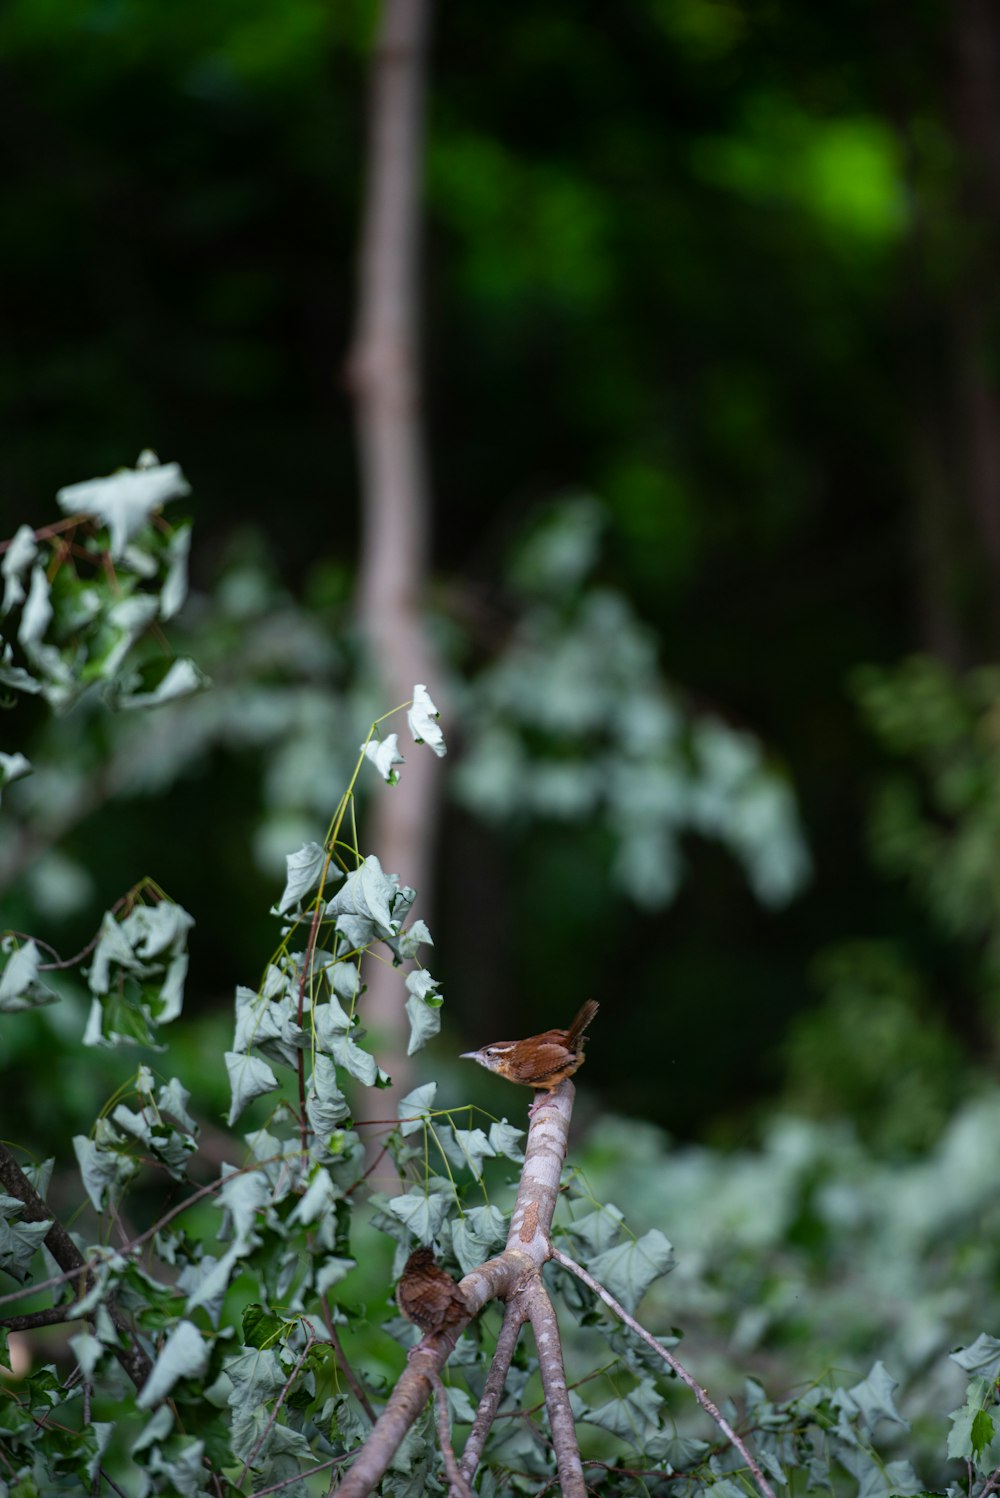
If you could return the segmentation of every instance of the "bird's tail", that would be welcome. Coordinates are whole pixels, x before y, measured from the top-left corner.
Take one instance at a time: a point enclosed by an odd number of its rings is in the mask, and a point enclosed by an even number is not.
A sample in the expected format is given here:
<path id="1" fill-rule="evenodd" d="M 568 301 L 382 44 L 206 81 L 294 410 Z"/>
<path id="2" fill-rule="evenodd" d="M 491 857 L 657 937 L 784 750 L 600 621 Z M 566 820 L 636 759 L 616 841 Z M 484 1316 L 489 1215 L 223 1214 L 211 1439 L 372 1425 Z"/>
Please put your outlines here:
<path id="1" fill-rule="evenodd" d="M 584 1033 L 598 1012 L 599 1006 L 598 1001 L 590 1000 L 583 1004 L 566 1033 L 566 1044 L 568 1049 L 576 1050 L 582 1040 Z"/>

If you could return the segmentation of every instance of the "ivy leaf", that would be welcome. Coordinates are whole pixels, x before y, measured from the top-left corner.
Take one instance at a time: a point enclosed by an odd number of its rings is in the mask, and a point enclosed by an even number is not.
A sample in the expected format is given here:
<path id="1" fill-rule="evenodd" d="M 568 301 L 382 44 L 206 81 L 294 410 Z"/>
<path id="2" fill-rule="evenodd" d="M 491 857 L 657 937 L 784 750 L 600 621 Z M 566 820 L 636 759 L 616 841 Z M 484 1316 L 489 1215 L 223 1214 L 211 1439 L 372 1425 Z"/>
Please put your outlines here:
<path id="1" fill-rule="evenodd" d="M 477 1180 L 482 1177 L 482 1163 L 485 1158 L 495 1157 L 496 1151 L 483 1131 L 478 1128 L 467 1130 L 454 1127 L 454 1136 L 463 1159 L 468 1165 Z"/>
<path id="2" fill-rule="evenodd" d="M 598 1407 L 589 1407 L 573 1392 L 570 1396 L 575 1417 L 587 1423 L 599 1426 L 638 1450 L 645 1449 L 661 1430 L 660 1414 L 664 1401 L 657 1392 L 653 1379 L 643 1379 L 626 1395 L 609 1401 Z"/>
<path id="3" fill-rule="evenodd" d="M 452 1224 L 452 1248 L 464 1273 L 469 1273 L 487 1258 L 494 1247 L 504 1242 L 507 1230 L 507 1220 L 498 1207 L 485 1205 L 467 1210 L 465 1216 Z"/>
<path id="4" fill-rule="evenodd" d="M 36 979 L 40 964 L 40 954 L 34 941 L 30 939 L 18 945 L 15 937 L 7 936 L 0 941 L 0 957 L 6 956 L 0 975 L 0 1012 L 13 1013 L 56 1002 L 59 996 Z"/>
<path id="5" fill-rule="evenodd" d="M 412 922 L 410 926 L 403 930 L 395 937 L 387 941 L 399 962 L 415 958 L 421 945 L 433 945 L 433 939 L 425 922 L 418 918 Z"/>
<path id="6" fill-rule="evenodd" d="M 168 664 L 165 670 L 152 673 L 146 668 L 125 678 L 113 680 L 104 693 L 105 702 L 116 711 L 139 711 L 195 695 L 211 686 L 211 680 L 190 657 L 177 657 Z M 128 644 L 132 643 L 133 636 L 128 639 Z"/>
<path id="7" fill-rule="evenodd" d="M 251 1101 L 279 1087 L 278 1081 L 270 1067 L 260 1058 L 228 1050 L 224 1057 L 233 1097 L 227 1123 L 232 1126 Z"/>
<path id="8" fill-rule="evenodd" d="M 243 1340 L 246 1346 L 262 1349 L 279 1341 L 286 1325 L 282 1320 L 266 1310 L 259 1303 L 252 1303 L 244 1308 L 242 1319 Z"/>
<path id="9" fill-rule="evenodd" d="M 603 1254 L 613 1246 L 620 1238 L 624 1217 L 621 1211 L 611 1202 L 598 1210 L 588 1211 L 566 1223 L 566 1231 L 573 1237 L 583 1242 L 591 1254 L 598 1255 Z"/>
<path id="10" fill-rule="evenodd" d="M 973 1343 L 949 1354 L 949 1358 L 970 1374 L 977 1374 L 993 1383 L 1000 1375 L 1000 1340 L 982 1332 Z"/>
<path id="11" fill-rule="evenodd" d="M 993 1399 L 993 1383 L 978 1375 L 970 1379 L 965 1403 L 949 1416 L 953 1426 L 948 1436 L 947 1449 L 948 1456 L 955 1459 L 974 1462 L 981 1469 L 981 1455 L 992 1441 L 997 1432 L 992 1415 L 985 1407 Z"/>
<path id="12" fill-rule="evenodd" d="M 408 1136 L 425 1126 L 430 1117 L 430 1113 L 436 1094 L 437 1086 L 436 1082 L 428 1082 L 414 1089 L 399 1101 L 397 1108 L 397 1116 L 400 1120 L 400 1131 L 403 1136 Z"/>
<path id="13" fill-rule="evenodd" d="M 317 1052 L 305 1097 L 305 1110 L 311 1127 L 318 1137 L 326 1140 L 345 1119 L 350 1118 L 350 1106 L 337 1084 L 337 1069 L 329 1057 Z"/>
<path id="14" fill-rule="evenodd" d="M 524 1154 L 519 1142 L 524 1135 L 525 1131 L 509 1124 L 506 1119 L 492 1123 L 489 1130 L 489 1140 L 495 1154 L 509 1159 L 516 1163 L 523 1162 Z"/>
<path id="15" fill-rule="evenodd" d="M 365 757 L 374 765 L 378 772 L 387 783 L 394 785 L 398 783 L 399 777 L 394 768 L 395 765 L 405 763 L 404 756 L 398 752 L 398 733 L 389 733 L 384 740 L 372 738 L 361 746 Z"/>
<path id="16" fill-rule="evenodd" d="M 31 1262 L 52 1225 L 52 1219 L 33 1222 L 26 1222 L 19 1220 L 25 1206 L 19 1199 L 5 1195 L 0 1195 L 0 1268 L 17 1280 L 23 1280 L 27 1277 Z"/>
<path id="17" fill-rule="evenodd" d="M 654 1228 L 637 1240 L 618 1245 L 596 1256 L 589 1265 L 590 1272 L 632 1313 L 650 1284 L 673 1267 L 675 1262 L 672 1245 L 660 1231 Z"/>
<path id="18" fill-rule="evenodd" d="M 411 989 L 411 993 L 405 1004 L 405 1009 L 410 1025 L 410 1034 L 406 1055 L 411 1056 L 421 1049 L 425 1043 L 439 1033 L 441 1024 L 440 1010 L 443 1002 L 442 997 L 428 990 L 428 985 L 421 985 L 426 992 L 416 992 Z M 409 989 L 411 978 L 423 978 L 429 976 L 422 972 L 409 974 L 406 982 Z M 436 987 L 435 980 L 430 979 L 430 987 Z"/>
<path id="19" fill-rule="evenodd" d="M 412 704 L 407 712 L 407 721 L 412 737 L 416 743 L 426 743 L 438 757 L 443 757 L 447 751 L 443 734 L 438 721 L 440 714 L 430 697 L 424 684 L 417 684 L 414 688 Z"/>
<path id="20" fill-rule="evenodd" d="M 171 1333 L 155 1362 L 146 1382 L 135 1401 L 140 1409 L 148 1409 L 164 1400 L 181 1378 L 199 1378 L 206 1370 L 209 1362 L 210 1346 L 192 1322 L 181 1319 Z"/>
<path id="21" fill-rule="evenodd" d="M 336 1036 L 332 1038 L 330 1046 L 331 1052 L 338 1065 L 343 1067 L 362 1084 L 367 1086 L 384 1085 L 388 1080 L 387 1074 L 380 1069 L 372 1055 L 347 1036 Z"/>
<path id="22" fill-rule="evenodd" d="M 73 1144 L 84 1187 L 96 1211 L 102 1213 L 107 1205 L 118 1200 L 130 1180 L 136 1175 L 140 1168 L 139 1162 L 121 1151 L 103 1148 L 96 1141 L 82 1135 L 73 1136 Z"/>
<path id="23" fill-rule="evenodd" d="M 286 881 L 283 893 L 275 909 L 277 914 L 282 914 L 298 903 L 303 896 L 318 886 L 321 877 L 329 861 L 327 850 L 316 842 L 307 842 L 297 851 L 286 856 Z M 330 862 L 330 873 L 339 878 L 340 871 Z"/>
<path id="24" fill-rule="evenodd" d="M 389 1200 L 387 1204 L 388 1210 L 401 1221 L 422 1244 L 429 1244 L 438 1234 L 452 1203 L 446 1196 L 417 1191 L 404 1194 Z"/>
<path id="25" fill-rule="evenodd" d="M 397 883 L 383 872 L 378 857 L 370 854 L 360 867 L 348 874 L 343 887 L 327 905 L 327 914 L 331 916 L 356 916 L 372 923 L 378 935 L 384 937 L 393 935 L 392 916 L 392 904 L 399 892 Z"/>
<path id="26" fill-rule="evenodd" d="M 861 1420 L 869 1432 L 873 1432 L 879 1421 L 885 1419 L 909 1429 L 909 1423 L 898 1413 L 893 1398 L 894 1391 L 898 1388 L 898 1381 L 892 1378 L 881 1361 L 876 1361 L 867 1378 L 852 1387 L 847 1391 L 861 1415 Z"/>
<path id="27" fill-rule="evenodd" d="M 5 615 L 24 600 L 26 595 L 23 579 L 38 553 L 38 547 L 32 528 L 23 523 L 14 534 L 0 563 L 0 576 L 4 581 L 3 601 L 0 605 L 0 614 Z"/>
<path id="28" fill-rule="evenodd" d="M 109 476 L 66 486 L 57 491 L 56 500 L 63 512 L 69 515 L 88 514 L 107 527 L 110 533 L 110 549 L 113 559 L 121 556 L 127 542 L 141 530 L 155 510 L 171 499 L 188 495 L 190 490 L 177 462 L 134 469 L 122 469 Z"/>

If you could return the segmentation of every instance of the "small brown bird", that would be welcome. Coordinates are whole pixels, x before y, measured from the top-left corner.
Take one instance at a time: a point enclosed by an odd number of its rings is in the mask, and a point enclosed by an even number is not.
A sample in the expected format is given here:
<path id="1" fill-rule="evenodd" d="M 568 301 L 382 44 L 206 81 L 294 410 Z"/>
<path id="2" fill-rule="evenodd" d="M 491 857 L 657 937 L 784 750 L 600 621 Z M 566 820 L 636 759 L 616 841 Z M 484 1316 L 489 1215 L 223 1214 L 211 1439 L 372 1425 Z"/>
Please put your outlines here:
<path id="1" fill-rule="evenodd" d="M 568 1029 L 552 1029 L 524 1040 L 495 1042 L 471 1053 L 462 1053 L 462 1059 L 471 1059 L 508 1080 L 550 1093 L 565 1079 L 572 1076 L 583 1063 L 585 1032 L 600 1008 L 596 1001 L 588 1000 L 581 1008 Z M 532 1105 L 531 1112 L 542 1102 L 539 1097 Z"/>
<path id="2" fill-rule="evenodd" d="M 411 1253 L 405 1265 L 396 1290 L 397 1305 L 404 1318 L 417 1326 L 426 1334 L 446 1331 L 468 1317 L 469 1309 L 461 1289 L 449 1274 L 439 1266 L 431 1249 L 422 1246 Z"/>

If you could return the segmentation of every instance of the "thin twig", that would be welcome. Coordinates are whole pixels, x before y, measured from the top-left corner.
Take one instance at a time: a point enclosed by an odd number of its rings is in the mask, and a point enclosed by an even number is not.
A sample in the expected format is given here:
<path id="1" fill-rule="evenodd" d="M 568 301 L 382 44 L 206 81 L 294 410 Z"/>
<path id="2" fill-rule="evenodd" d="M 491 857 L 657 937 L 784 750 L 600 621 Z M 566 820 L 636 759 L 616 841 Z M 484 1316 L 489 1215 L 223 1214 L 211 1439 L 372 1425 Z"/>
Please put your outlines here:
<path id="1" fill-rule="evenodd" d="M 552 1259 L 574 1274 L 607 1304 L 625 1325 L 650 1346 L 691 1390 L 698 1402 L 740 1454 L 765 1498 L 775 1498 L 774 1492 L 745 1443 L 711 1399 L 707 1392 L 694 1378 L 676 1356 L 643 1327 L 594 1277 L 561 1250 L 552 1245 L 551 1253 Z"/>
<path id="2" fill-rule="evenodd" d="M 447 1392 L 442 1380 L 436 1370 L 428 1370 L 428 1375 L 434 1391 L 435 1417 L 439 1443 L 446 1472 L 450 1486 L 449 1492 L 458 1494 L 460 1498 L 472 1498 L 471 1490 L 460 1470 L 451 1444 L 449 1410 Z"/>
<path id="3" fill-rule="evenodd" d="M 249 1498 L 264 1498 L 268 1495 L 278 1492 L 289 1486 L 347 1461 L 349 1457 L 342 1456 L 328 1460 L 304 1471 L 298 1472 L 267 1487 L 253 1490 Z"/>
<path id="4" fill-rule="evenodd" d="M 353 1370 L 343 1349 L 326 1297 L 321 1298 L 320 1306 L 324 1324 L 340 1368 L 349 1387 L 371 1422 L 375 1423 L 376 1415 L 368 1394 L 360 1380 Z"/>
<path id="5" fill-rule="evenodd" d="M 302 1350 L 276 1400 L 266 1425 L 246 1458 L 237 1485 L 242 1486 L 253 1462 L 262 1448 L 274 1425 L 283 1403 L 316 1340 L 311 1331 L 307 1336 L 305 1346 Z"/>

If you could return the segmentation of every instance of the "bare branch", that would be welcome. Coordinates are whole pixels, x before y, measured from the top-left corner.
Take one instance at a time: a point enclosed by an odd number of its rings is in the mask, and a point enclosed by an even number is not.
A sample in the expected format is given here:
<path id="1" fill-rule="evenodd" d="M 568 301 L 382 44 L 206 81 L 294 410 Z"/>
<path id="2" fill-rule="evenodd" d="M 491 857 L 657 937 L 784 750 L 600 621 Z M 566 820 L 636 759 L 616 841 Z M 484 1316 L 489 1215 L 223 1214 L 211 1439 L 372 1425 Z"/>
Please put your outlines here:
<path id="1" fill-rule="evenodd" d="M 705 1390 L 694 1378 L 675 1355 L 642 1326 L 589 1272 L 553 1245 L 551 1252 L 552 1259 L 574 1274 L 607 1304 L 625 1325 L 650 1346 L 691 1390 L 698 1402 L 712 1418 L 729 1441 L 740 1454 L 765 1498 L 775 1498 L 774 1492 L 743 1440 L 726 1419 Z"/>
<path id="2" fill-rule="evenodd" d="M 502 1397 L 516 1345 L 526 1314 L 522 1303 L 512 1301 L 507 1304 L 503 1322 L 473 1425 L 463 1451 L 461 1469 L 464 1476 L 471 1481 L 474 1476 Z"/>
<path id="3" fill-rule="evenodd" d="M 456 1493 L 459 1498 L 472 1498 L 472 1493 L 460 1470 L 451 1444 L 449 1411 L 447 1391 L 437 1371 L 428 1373 L 434 1392 L 435 1406 L 435 1417 L 439 1441 L 446 1473 L 450 1486 L 449 1493 Z"/>
<path id="4" fill-rule="evenodd" d="M 586 1488 L 566 1382 L 558 1324 L 554 1308 L 539 1274 L 521 1294 L 526 1304 L 537 1347 L 539 1366 L 558 1469 L 560 1489 L 565 1498 L 585 1498 Z"/>

